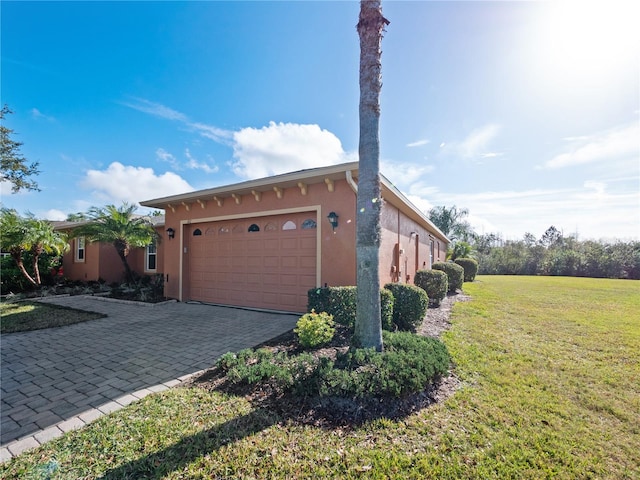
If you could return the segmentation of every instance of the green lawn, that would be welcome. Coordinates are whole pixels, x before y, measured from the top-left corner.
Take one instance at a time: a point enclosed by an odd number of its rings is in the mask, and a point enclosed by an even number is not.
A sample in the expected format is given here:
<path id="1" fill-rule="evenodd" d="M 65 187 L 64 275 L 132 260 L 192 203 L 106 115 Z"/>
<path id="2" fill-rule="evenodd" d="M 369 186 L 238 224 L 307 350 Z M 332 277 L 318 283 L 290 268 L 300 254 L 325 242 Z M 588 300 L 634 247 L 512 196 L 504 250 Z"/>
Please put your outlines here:
<path id="1" fill-rule="evenodd" d="M 10 333 L 56 327 L 64 326 L 104 317 L 104 314 L 73 309 L 56 305 L 46 304 L 31 301 L 9 302 L 3 301 L 0 305 L 0 314 L 1 318 L 0 327 L 0 333 Z"/>
<path id="2" fill-rule="evenodd" d="M 452 329 L 444 336 L 464 387 L 446 401 L 399 421 L 379 420 L 354 429 L 324 429 L 283 424 L 269 411 L 255 409 L 242 399 L 194 388 L 178 388 L 156 394 L 0 466 L 0 478 L 202 478 L 388 478 L 409 479 L 438 478 L 607 479 L 640 478 L 640 281 L 543 277 L 496 277 L 481 277 L 463 288 L 474 300 L 454 305 Z"/>

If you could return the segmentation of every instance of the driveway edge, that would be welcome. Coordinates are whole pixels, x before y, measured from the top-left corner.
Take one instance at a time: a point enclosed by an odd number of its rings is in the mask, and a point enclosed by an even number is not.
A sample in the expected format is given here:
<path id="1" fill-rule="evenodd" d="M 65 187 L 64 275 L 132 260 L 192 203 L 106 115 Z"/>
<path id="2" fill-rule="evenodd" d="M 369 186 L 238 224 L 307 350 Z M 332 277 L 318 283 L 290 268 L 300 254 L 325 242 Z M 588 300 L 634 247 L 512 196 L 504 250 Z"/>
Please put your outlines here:
<path id="1" fill-rule="evenodd" d="M 81 428 L 103 416 L 121 409 L 128 405 L 144 398 L 150 394 L 164 391 L 176 386 L 196 376 L 203 374 L 207 370 L 201 370 L 157 385 L 141 389 L 135 392 L 124 395 L 102 405 L 88 410 L 33 434 L 10 442 L 0 446 L 0 463 L 4 463 L 26 451 L 36 448 L 60 436 L 69 431 Z"/>

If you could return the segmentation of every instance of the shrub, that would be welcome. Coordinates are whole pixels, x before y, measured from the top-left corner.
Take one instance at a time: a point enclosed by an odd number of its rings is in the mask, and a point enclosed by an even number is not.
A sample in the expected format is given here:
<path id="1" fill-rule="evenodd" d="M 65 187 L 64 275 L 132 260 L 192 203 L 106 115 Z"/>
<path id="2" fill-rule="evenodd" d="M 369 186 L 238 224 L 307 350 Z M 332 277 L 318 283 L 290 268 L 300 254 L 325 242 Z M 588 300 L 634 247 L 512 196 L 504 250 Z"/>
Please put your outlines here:
<path id="1" fill-rule="evenodd" d="M 333 316 L 324 312 L 317 313 L 313 309 L 311 312 L 304 315 L 298 320 L 294 333 L 297 335 L 300 343 L 304 348 L 312 348 L 329 343 L 333 338 L 335 334 Z"/>
<path id="2" fill-rule="evenodd" d="M 438 270 L 420 270 L 416 272 L 414 281 L 415 285 L 419 287 L 425 291 L 429 299 L 429 302 L 437 306 L 440 305 L 441 301 L 446 297 L 448 288 L 448 277 L 445 272 Z"/>
<path id="3" fill-rule="evenodd" d="M 444 271 L 447 275 L 448 279 L 448 292 L 455 293 L 457 289 L 462 289 L 464 276 L 464 269 L 460 266 L 452 262 L 437 262 L 432 265 L 432 269 Z"/>
<path id="4" fill-rule="evenodd" d="M 473 282 L 478 271 L 479 264 L 475 259 L 469 258 L 458 258 L 454 260 L 454 263 L 462 267 L 464 271 L 464 282 Z"/>
<path id="5" fill-rule="evenodd" d="M 308 311 L 325 312 L 333 316 L 333 320 L 337 323 L 343 325 L 353 328 L 355 324 L 356 315 L 357 293 L 357 287 L 353 286 L 344 286 L 340 287 L 331 287 L 313 288 L 308 291 Z M 392 324 L 393 300 L 393 295 L 389 292 L 381 288 L 381 309 L 382 325 L 383 329 L 391 329 Z"/>
<path id="6" fill-rule="evenodd" d="M 268 386 L 265 391 L 274 390 L 279 393 L 292 392 L 297 395 L 353 397 L 367 397 L 399 396 L 422 391 L 448 370 L 450 357 L 445 345 L 437 339 L 415 335 L 408 332 L 385 332 L 383 336 L 385 352 L 377 352 L 373 349 L 352 349 L 338 356 L 334 362 L 328 357 L 315 358 L 309 352 L 291 356 L 284 352 L 274 352 L 266 348 L 242 350 L 236 354 L 228 353 L 220 357 L 215 366 L 222 372 L 231 384 Z"/>
<path id="7" fill-rule="evenodd" d="M 393 295 L 394 299 L 393 308 L 393 322 L 400 331 L 414 331 L 423 322 L 428 306 L 429 298 L 426 292 L 422 289 L 416 286 L 407 284 L 390 283 L 385 285 L 385 289 L 389 290 Z"/>
<path id="8" fill-rule="evenodd" d="M 421 391 L 436 380 L 448 370 L 450 357 L 445 345 L 438 339 L 420 336 L 407 332 L 384 332 L 383 334 L 385 352 L 377 352 L 373 349 L 352 349 L 338 357 L 332 368 L 324 368 L 322 378 L 319 384 L 319 395 L 324 396 L 360 397 L 371 396 L 400 396 Z"/>

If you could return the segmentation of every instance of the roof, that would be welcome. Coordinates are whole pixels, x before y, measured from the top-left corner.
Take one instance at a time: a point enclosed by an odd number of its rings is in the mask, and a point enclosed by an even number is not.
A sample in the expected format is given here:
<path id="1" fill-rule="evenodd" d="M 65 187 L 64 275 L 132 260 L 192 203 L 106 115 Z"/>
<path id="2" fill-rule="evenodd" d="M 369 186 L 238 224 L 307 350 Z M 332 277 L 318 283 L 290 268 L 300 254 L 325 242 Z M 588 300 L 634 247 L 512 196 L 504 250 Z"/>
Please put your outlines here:
<path id="1" fill-rule="evenodd" d="M 309 185 L 353 178 L 357 179 L 359 168 L 359 162 L 351 162 L 331 166 L 308 169 L 222 186 L 153 199 L 139 202 L 141 206 L 163 209 L 173 209 L 179 205 L 228 198 L 234 195 L 250 195 L 260 192 L 274 191 L 274 187 L 283 189 L 294 187 L 298 187 L 302 184 Z M 446 242 L 451 242 L 442 231 L 431 222 L 424 212 L 422 212 L 399 191 L 384 175 L 380 175 L 384 199 L 400 208 L 404 213 L 417 222 L 426 224 Z M 357 189 L 355 183 L 353 189 Z"/>
<path id="2" fill-rule="evenodd" d="M 73 229 L 91 222 L 91 220 L 80 220 L 78 221 L 50 221 L 55 231 Z M 143 217 L 147 218 L 154 227 L 159 227 L 164 226 L 165 219 L 164 215 L 147 216 L 143 215 L 134 215 L 134 217 Z"/>

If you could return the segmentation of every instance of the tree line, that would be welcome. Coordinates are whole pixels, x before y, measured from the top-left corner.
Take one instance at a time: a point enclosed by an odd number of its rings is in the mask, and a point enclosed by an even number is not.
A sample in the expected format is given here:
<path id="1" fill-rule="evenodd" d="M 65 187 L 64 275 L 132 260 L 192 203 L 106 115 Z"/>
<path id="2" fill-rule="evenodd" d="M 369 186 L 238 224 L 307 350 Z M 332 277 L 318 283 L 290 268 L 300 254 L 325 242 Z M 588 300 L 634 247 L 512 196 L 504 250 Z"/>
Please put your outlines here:
<path id="1" fill-rule="evenodd" d="M 479 262 L 479 274 L 492 275 L 543 275 L 630 279 L 640 279 L 640 241 L 611 241 L 580 240 L 574 235 L 566 235 L 554 226 L 550 226 L 539 238 L 531 233 L 525 233 L 521 240 L 502 240 L 499 234 L 492 233 L 479 235 L 475 233 L 466 219 L 469 210 L 452 207 L 437 206 L 429 211 L 429 219 L 452 240 L 448 258 L 471 257 Z"/>

